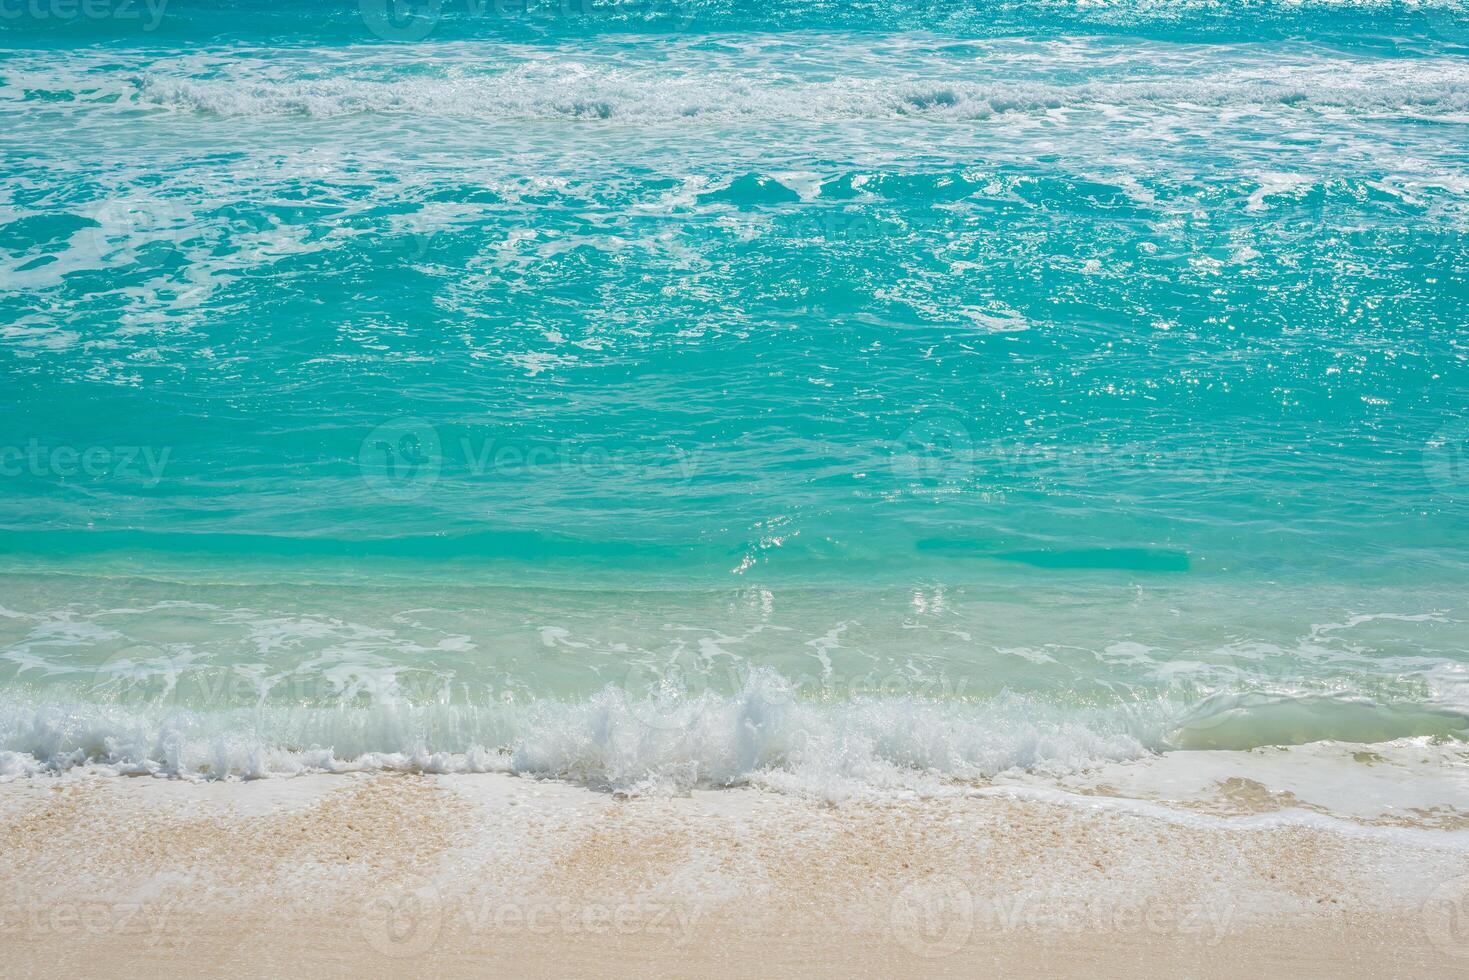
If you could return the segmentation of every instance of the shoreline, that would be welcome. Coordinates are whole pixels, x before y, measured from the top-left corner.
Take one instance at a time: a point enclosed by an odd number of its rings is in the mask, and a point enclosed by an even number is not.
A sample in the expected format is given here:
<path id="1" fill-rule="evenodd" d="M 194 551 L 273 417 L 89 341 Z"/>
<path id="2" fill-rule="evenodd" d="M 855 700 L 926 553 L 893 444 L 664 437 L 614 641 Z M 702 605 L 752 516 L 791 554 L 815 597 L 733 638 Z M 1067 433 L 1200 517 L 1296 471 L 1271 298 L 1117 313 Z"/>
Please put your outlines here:
<path id="1" fill-rule="evenodd" d="M 573 785 L 504 775 L 351 774 L 205 783 L 78 774 L 0 783 L 0 848 L 5 886 L 0 952 L 16 977 L 88 970 L 128 976 L 230 971 L 241 975 L 481 975 L 492 969 L 537 976 L 661 976 L 716 969 L 735 975 L 780 973 L 957 976 L 983 971 L 1055 976 L 1124 975 L 1139 969 L 1204 976 L 1287 966 L 1296 975 L 1441 976 L 1469 965 L 1469 848 L 1460 832 L 1325 821 L 1309 811 L 1283 810 L 1270 820 L 1016 786 L 942 798 L 887 798 L 835 805 L 753 789 L 697 790 L 687 796 L 622 799 Z"/>

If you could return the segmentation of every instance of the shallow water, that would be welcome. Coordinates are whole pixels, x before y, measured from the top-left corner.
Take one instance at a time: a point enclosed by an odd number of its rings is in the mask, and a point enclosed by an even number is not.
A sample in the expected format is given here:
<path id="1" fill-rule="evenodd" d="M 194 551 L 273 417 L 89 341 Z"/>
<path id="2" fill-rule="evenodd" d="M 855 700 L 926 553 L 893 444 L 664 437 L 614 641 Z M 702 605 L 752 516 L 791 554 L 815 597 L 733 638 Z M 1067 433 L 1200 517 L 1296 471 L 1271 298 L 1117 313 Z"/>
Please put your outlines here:
<path id="1" fill-rule="evenodd" d="M 0 22 L 0 353 L 5 363 L 0 493 L 0 771 L 95 763 L 131 771 L 247 775 L 349 766 L 511 769 L 629 790 L 731 784 L 784 775 L 783 785 L 905 786 L 1016 771 L 1058 773 L 1180 749 L 1461 737 L 1468 726 L 1466 320 L 1469 304 L 1469 13 L 1459 4 L 1192 3 L 496 5 L 448 1 L 397 21 L 382 6 L 174 3 L 159 8 L 35 6 Z"/>

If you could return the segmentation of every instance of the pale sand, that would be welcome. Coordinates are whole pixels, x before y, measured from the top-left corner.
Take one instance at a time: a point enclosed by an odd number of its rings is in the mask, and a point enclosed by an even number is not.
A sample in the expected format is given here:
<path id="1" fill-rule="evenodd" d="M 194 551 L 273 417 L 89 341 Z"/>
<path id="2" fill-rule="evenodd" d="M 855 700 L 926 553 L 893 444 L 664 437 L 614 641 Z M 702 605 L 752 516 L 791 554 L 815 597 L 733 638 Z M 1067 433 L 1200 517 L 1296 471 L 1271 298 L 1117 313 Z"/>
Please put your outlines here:
<path id="1" fill-rule="evenodd" d="M 620 800 L 585 789 L 500 775 L 334 776 L 204 784 L 77 774 L 0 784 L 0 974 L 7 976 L 685 976 L 689 975 L 1042 976 L 1469 976 L 1469 852 L 1454 831 L 1359 826 L 1303 814 L 1314 826 L 1268 816 L 1226 816 L 1021 790 L 834 806 L 748 789 L 696 793 L 687 798 Z"/>

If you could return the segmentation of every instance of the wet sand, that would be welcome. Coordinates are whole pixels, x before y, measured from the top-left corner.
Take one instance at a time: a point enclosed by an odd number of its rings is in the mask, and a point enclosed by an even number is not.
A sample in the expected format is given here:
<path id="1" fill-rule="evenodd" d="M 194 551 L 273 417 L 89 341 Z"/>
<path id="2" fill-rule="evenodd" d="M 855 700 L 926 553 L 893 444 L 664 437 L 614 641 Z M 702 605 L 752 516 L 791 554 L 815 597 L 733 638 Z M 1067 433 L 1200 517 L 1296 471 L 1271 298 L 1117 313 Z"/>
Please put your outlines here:
<path id="1" fill-rule="evenodd" d="M 499 775 L 319 775 L 265 781 L 197 783 L 74 773 L 0 784 L 0 955 L 7 975 L 486 976 L 872 975 L 1222 976 L 1254 971 L 1303 976 L 1447 976 L 1469 970 L 1469 857 L 1458 832 L 1354 823 L 1303 811 L 1223 814 L 1015 786 L 937 797 L 829 804 L 746 788 L 695 793 L 688 797 L 626 800 L 574 786 Z"/>

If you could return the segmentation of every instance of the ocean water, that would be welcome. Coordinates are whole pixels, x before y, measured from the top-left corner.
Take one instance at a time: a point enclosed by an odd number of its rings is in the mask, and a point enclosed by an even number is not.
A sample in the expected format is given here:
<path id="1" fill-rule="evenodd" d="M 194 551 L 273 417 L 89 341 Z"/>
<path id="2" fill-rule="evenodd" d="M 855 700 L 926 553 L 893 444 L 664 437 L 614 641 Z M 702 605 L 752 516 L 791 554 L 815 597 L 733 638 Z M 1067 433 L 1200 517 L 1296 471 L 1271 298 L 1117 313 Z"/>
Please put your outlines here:
<path id="1" fill-rule="evenodd" d="M 1065 778 L 1109 762 L 1318 742 L 1455 746 L 1469 730 L 1469 8 L 1461 2 L 1162 0 L 887 3 L 709 0 L 339 3 L 16 0 L 0 13 L 0 774 L 93 767 L 204 778 L 374 767 L 521 772 L 638 793 L 746 784 L 831 794 L 964 784 L 1005 774 Z"/>

